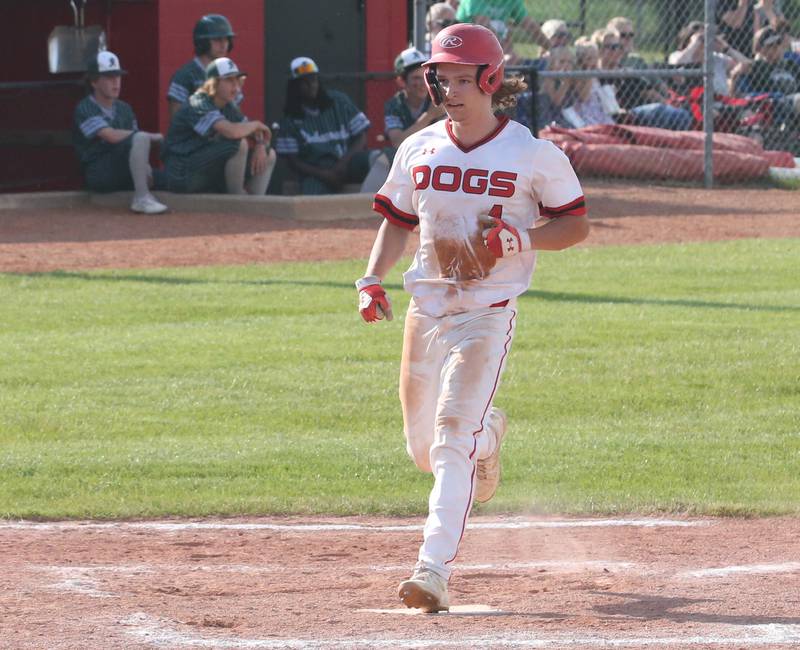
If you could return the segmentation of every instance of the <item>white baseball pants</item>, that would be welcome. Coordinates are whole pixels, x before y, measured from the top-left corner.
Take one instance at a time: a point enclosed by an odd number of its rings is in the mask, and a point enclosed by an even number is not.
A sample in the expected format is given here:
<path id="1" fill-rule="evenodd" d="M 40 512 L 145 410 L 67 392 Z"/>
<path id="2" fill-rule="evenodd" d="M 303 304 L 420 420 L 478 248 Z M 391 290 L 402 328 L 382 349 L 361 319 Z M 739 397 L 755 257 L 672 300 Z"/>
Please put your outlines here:
<path id="1" fill-rule="evenodd" d="M 429 500 L 429 513 L 425 526 L 419 556 L 419 562 L 448 580 L 472 504 L 477 459 L 489 456 L 494 450 L 496 436 L 488 428 L 492 404 L 513 338 L 516 320 L 516 305 L 514 300 L 501 307 L 492 307 L 436 318 L 421 313 L 412 299 L 406 318 L 400 381 L 400 394 L 408 453 L 420 469 L 434 474 L 434 484 Z"/>

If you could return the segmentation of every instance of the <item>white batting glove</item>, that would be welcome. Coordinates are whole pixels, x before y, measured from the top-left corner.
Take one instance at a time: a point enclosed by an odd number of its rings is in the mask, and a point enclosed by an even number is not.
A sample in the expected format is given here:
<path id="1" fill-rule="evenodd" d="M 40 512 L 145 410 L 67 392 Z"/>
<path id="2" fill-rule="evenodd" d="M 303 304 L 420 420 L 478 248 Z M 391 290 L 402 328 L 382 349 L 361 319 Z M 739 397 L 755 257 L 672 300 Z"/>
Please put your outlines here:
<path id="1" fill-rule="evenodd" d="M 499 218 L 483 214 L 478 220 L 486 227 L 481 234 L 486 246 L 496 258 L 506 258 L 527 250 L 531 250 L 532 246 L 530 236 L 527 230 L 520 230 Z"/>
<path id="2" fill-rule="evenodd" d="M 359 310 L 362 317 L 368 324 L 384 318 L 390 322 L 393 317 L 390 300 L 382 286 L 379 278 L 373 275 L 364 277 L 356 281 L 355 285 L 359 292 Z"/>

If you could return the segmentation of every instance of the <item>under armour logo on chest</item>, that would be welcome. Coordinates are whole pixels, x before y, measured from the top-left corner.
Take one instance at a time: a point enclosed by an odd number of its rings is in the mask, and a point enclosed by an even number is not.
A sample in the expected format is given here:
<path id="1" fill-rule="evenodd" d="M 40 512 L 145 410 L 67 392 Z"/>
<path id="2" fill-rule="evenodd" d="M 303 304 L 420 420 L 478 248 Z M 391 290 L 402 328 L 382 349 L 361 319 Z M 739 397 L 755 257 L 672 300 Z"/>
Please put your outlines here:
<path id="1" fill-rule="evenodd" d="M 430 150 L 428 148 L 424 148 L 422 153 L 423 155 L 428 154 L 434 154 L 436 150 L 436 149 L 432 147 Z"/>

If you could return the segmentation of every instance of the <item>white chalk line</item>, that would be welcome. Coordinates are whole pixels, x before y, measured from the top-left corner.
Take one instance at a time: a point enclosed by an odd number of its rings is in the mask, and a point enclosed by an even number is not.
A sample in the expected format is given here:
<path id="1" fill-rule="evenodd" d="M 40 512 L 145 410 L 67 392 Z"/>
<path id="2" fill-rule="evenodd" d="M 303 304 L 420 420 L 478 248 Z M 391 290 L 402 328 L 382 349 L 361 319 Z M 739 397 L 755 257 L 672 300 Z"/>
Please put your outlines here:
<path id="1" fill-rule="evenodd" d="M 0 523 L 0 530 L 55 531 L 98 530 L 146 530 L 167 532 L 219 530 L 247 531 L 306 532 L 344 532 L 348 531 L 369 532 L 417 532 L 422 530 L 422 524 L 397 525 L 334 524 L 285 524 L 263 523 L 209 522 L 35 522 L 23 521 L 13 522 L 5 521 Z M 473 530 L 511 530 L 516 529 L 545 528 L 642 527 L 646 528 L 663 527 L 691 527 L 712 525 L 710 520 L 630 519 L 585 519 L 563 520 L 519 520 L 514 519 L 492 522 L 478 522 L 468 523 L 467 528 Z"/>
<path id="2" fill-rule="evenodd" d="M 121 620 L 127 634 L 151 645 L 173 647 L 238 648 L 313 648 L 318 649 L 353 648 L 441 648 L 446 647 L 495 648 L 499 647 L 520 648 L 581 647 L 597 648 L 608 647 L 639 647 L 716 645 L 761 646 L 794 645 L 800 642 L 800 625 L 781 625 L 777 624 L 740 626 L 724 625 L 719 633 L 705 635 L 656 637 L 620 637 L 617 633 L 613 637 L 595 636 L 584 633 L 544 636 L 526 634 L 472 635 L 456 640 L 445 639 L 387 638 L 344 638 L 320 640 L 312 638 L 239 638 L 228 636 L 205 637 L 195 634 L 183 633 L 176 629 L 173 622 L 151 616 L 140 612 Z"/>
<path id="3" fill-rule="evenodd" d="M 259 566 L 236 564 L 203 565 L 179 564 L 87 565 L 81 566 L 33 565 L 33 570 L 55 575 L 58 581 L 46 584 L 47 588 L 95 598 L 116 598 L 120 596 L 104 590 L 99 585 L 99 576 L 105 573 L 119 574 L 127 576 L 162 574 L 166 572 L 175 572 L 185 576 L 194 573 L 237 573 L 257 575 L 319 571 L 321 565 L 263 565 Z M 701 580 L 733 575 L 753 575 L 800 572 L 800 562 L 734 566 L 721 568 L 699 569 L 679 572 L 645 569 L 636 563 L 595 560 L 583 561 L 552 561 L 470 564 L 456 564 L 453 569 L 460 572 L 479 571 L 519 574 L 525 572 L 546 572 L 550 575 L 591 572 L 603 575 L 607 574 L 634 573 L 641 575 L 672 577 L 685 580 Z M 347 565 L 348 570 L 367 574 L 371 572 L 407 572 L 410 567 L 403 565 Z"/>
<path id="4" fill-rule="evenodd" d="M 710 578 L 725 577 L 737 574 L 759 574 L 800 572 L 800 562 L 787 562 L 778 564 L 762 564 L 731 566 L 716 568 L 707 568 L 688 571 L 679 574 L 679 577 L 690 578 Z"/>

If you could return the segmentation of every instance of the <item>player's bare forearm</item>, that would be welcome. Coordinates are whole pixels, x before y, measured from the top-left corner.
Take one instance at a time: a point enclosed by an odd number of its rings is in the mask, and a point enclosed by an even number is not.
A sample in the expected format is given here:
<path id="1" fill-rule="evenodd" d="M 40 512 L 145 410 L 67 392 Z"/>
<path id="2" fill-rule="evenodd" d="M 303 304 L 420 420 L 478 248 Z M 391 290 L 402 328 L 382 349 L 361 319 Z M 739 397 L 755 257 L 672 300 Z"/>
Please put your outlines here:
<path id="1" fill-rule="evenodd" d="M 224 137 L 230 139 L 240 139 L 254 135 L 260 135 L 265 141 L 269 142 L 271 134 L 269 128 L 261 122 L 256 120 L 240 122 L 233 122 L 223 119 L 214 123 L 213 127 L 215 131 Z"/>
<path id="2" fill-rule="evenodd" d="M 392 224 L 388 220 L 384 220 L 379 230 L 372 248 L 365 276 L 375 275 L 382 280 L 403 255 L 410 231 Z"/>
<path id="3" fill-rule="evenodd" d="M 350 143 L 347 151 L 337 163 L 340 167 L 345 168 L 353 156 L 357 153 L 365 149 L 366 145 L 366 130 L 354 138 Z"/>
<path id="4" fill-rule="evenodd" d="M 588 218 L 584 216 L 564 216 L 551 220 L 542 226 L 528 230 L 531 240 L 533 249 L 557 251 L 568 248 L 582 241 L 588 236 L 590 228 Z"/>
<path id="5" fill-rule="evenodd" d="M 118 129 L 107 127 L 99 130 L 97 133 L 97 137 L 110 144 L 116 144 L 124 140 L 134 133 L 132 130 Z"/>

